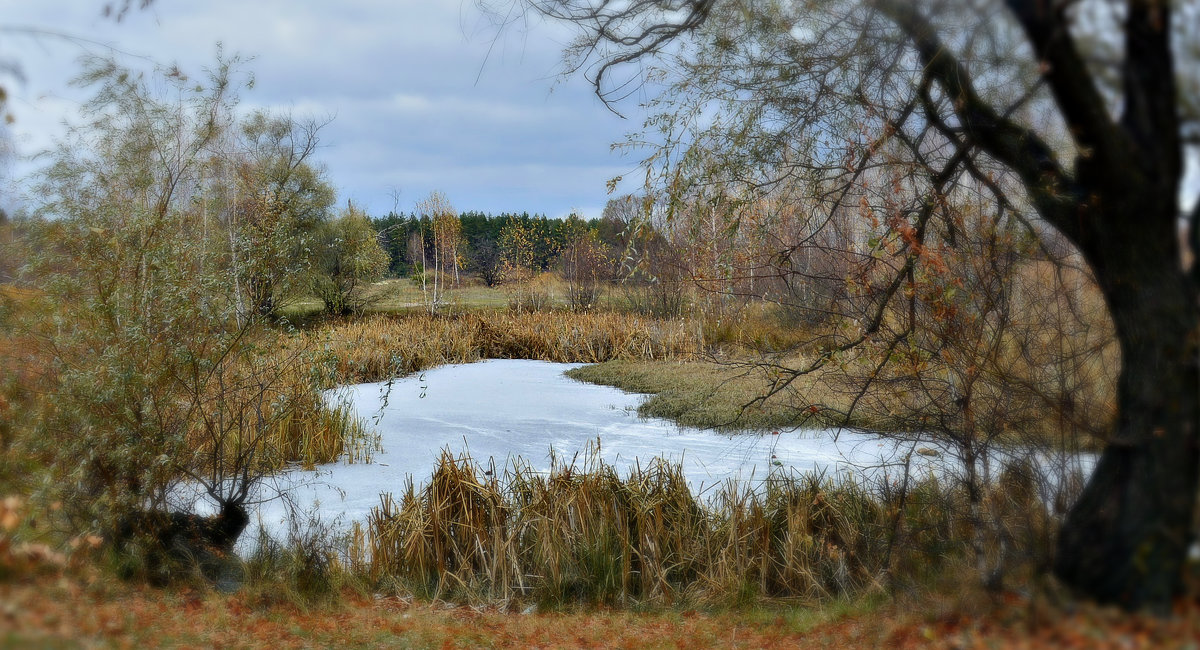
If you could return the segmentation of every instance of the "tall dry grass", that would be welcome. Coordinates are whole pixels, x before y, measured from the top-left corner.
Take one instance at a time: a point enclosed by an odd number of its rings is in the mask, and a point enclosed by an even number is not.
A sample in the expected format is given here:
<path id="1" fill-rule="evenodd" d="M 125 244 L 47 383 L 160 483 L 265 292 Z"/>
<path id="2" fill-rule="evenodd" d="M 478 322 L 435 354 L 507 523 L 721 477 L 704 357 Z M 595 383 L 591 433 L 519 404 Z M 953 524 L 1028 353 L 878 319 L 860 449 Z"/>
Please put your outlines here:
<path id="1" fill-rule="evenodd" d="M 488 312 L 453 316 L 412 315 L 408 316 L 376 316 L 344 322 L 294 336 L 282 333 L 270 346 L 280 351 L 266 362 L 276 372 L 270 395 L 261 400 L 242 400 L 247 407 L 260 408 L 265 403 L 270 429 L 260 461 L 265 468 L 278 469 L 292 462 L 308 466 L 330 462 L 344 455 L 352 460 L 368 460 L 376 441 L 346 405 L 329 404 L 319 391 L 343 383 L 378 381 L 448 363 L 466 363 L 488 358 L 523 358 L 565 362 L 595 362 L 613 359 L 667 359 L 696 355 L 699 343 L 683 323 L 608 313 L 587 314 Z M 203 441 L 192 446 L 207 454 Z"/>
<path id="2" fill-rule="evenodd" d="M 419 489 L 410 482 L 398 499 L 386 493 L 370 515 L 364 541 L 374 579 L 399 590 L 424 597 L 484 602 L 538 602 L 543 604 L 674 605 L 685 603 L 740 604 L 779 598 L 810 602 L 885 589 L 901 582 L 926 581 L 940 575 L 948 563 L 970 564 L 969 546 L 979 537 L 968 518 L 964 488 L 929 477 L 901 481 L 832 480 L 827 476 L 775 473 L 757 485 L 729 482 L 701 501 L 691 493 L 679 467 L 657 460 L 624 474 L 589 454 L 582 462 L 553 459 L 551 471 L 541 474 L 519 460 L 485 470 L 467 458 L 443 453 L 429 482 Z M 994 553 L 1046 553 L 1018 534 L 1052 529 L 1053 519 L 1033 492 L 1016 490 L 1003 479 L 989 488 L 995 527 L 1007 534 L 991 537 Z"/>
<path id="3" fill-rule="evenodd" d="M 260 411 L 245 419 L 257 420 L 258 427 L 245 427 L 240 436 L 260 436 L 262 450 L 257 459 L 259 470 L 274 471 L 298 463 L 306 468 L 343 458 L 350 462 L 369 462 L 371 455 L 378 447 L 378 438 L 355 413 L 349 405 L 333 401 L 322 392 L 331 385 L 331 360 L 307 347 L 311 343 L 302 337 L 281 335 L 275 346 L 280 350 L 261 363 L 269 367 L 270 391 L 257 400 L 241 400 L 238 407 Z M 205 446 L 213 441 L 200 439 L 191 446 L 202 454 L 207 452 Z"/>
<path id="4" fill-rule="evenodd" d="M 330 404 L 310 383 L 297 381 L 289 385 L 283 399 L 281 412 L 270 434 L 267 445 L 271 452 L 265 459 L 270 469 L 280 469 L 291 463 L 298 463 L 308 468 L 344 457 L 350 462 L 369 462 L 373 451 L 378 447 L 377 438 L 347 404 Z"/>
<path id="5" fill-rule="evenodd" d="M 699 352 L 700 343 L 692 329 L 680 321 L 667 321 L 616 313 L 567 314 L 551 312 L 485 312 L 446 317 L 424 315 L 399 317 L 382 315 L 333 325 L 311 334 L 313 341 L 335 366 L 334 376 L 338 382 L 378 381 L 448 363 L 466 363 L 488 358 L 516 358 L 563 362 L 593 363 L 615 359 L 667 359 L 691 357 Z"/>

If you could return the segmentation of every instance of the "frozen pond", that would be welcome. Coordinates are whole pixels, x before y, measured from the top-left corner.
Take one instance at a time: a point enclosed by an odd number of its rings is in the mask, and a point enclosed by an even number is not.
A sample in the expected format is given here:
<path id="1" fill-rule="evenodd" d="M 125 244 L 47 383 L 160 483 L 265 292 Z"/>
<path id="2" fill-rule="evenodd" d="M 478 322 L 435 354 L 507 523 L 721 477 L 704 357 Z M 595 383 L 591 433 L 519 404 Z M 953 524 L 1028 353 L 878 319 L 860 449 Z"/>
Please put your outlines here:
<path id="1" fill-rule="evenodd" d="M 405 474 L 426 479 L 442 449 L 448 448 L 456 454 L 467 450 L 481 464 L 494 457 L 499 466 L 509 456 L 520 456 L 539 469 L 549 469 L 549 450 L 568 459 L 598 441 L 603 461 L 622 469 L 657 456 L 680 462 L 695 492 L 727 478 L 747 479 L 764 475 L 773 453 L 784 468 L 835 468 L 846 461 L 878 462 L 881 453 L 892 448 L 873 436 L 842 432 L 835 443 L 833 431 L 792 432 L 776 435 L 757 433 L 732 435 L 679 426 L 667 420 L 638 417 L 637 410 L 645 396 L 568 379 L 563 372 L 578 365 L 519 360 L 494 360 L 472 364 L 447 366 L 395 382 L 383 404 L 384 384 L 369 384 L 347 387 L 347 396 L 360 416 L 376 424 L 384 451 L 375 455 L 371 466 L 342 465 L 332 469 L 336 475 L 357 484 L 371 476 L 370 484 L 399 487 Z"/>
<path id="2" fill-rule="evenodd" d="M 288 491 L 301 510 L 318 509 L 323 522 L 343 525 L 364 520 L 383 492 L 401 493 L 409 476 L 419 485 L 428 480 L 440 451 L 447 448 L 456 455 L 466 452 L 485 467 L 491 457 L 501 469 L 508 458 L 519 456 L 541 471 L 550 468 L 550 451 L 567 460 L 598 442 L 601 457 L 624 474 L 633 463 L 659 456 L 680 463 L 694 492 L 701 494 L 725 480 L 760 481 L 772 471 L 840 470 L 875 465 L 897 458 L 896 443 L 862 433 L 826 430 L 785 431 L 777 436 L 762 432 L 731 435 L 680 426 L 666 420 L 640 418 L 636 411 L 645 396 L 568 379 L 562 372 L 577 365 L 524 360 L 492 360 L 471 364 L 445 366 L 392 382 L 349 386 L 338 391 L 362 418 L 379 432 L 382 450 L 374 453 L 371 463 L 337 463 L 318 467 L 316 471 L 295 470 L 269 480 L 275 488 Z M 268 530 L 281 531 L 286 508 L 278 500 L 260 505 L 259 514 Z M 913 455 L 925 464 L 931 460 Z"/>

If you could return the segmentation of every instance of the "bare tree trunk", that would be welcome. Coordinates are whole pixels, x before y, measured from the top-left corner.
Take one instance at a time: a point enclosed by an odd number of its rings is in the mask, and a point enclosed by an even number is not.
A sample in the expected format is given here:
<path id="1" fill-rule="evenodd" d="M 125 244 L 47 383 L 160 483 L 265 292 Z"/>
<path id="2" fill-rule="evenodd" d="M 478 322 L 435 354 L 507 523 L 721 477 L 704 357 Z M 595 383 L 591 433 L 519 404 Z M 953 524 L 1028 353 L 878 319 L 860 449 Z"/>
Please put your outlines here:
<path id="1" fill-rule="evenodd" d="M 236 305 L 235 312 L 238 328 L 243 327 L 247 319 L 245 301 L 241 284 L 239 266 L 240 262 L 237 249 L 237 245 L 234 232 L 235 227 L 231 224 L 228 230 L 228 237 L 231 257 L 230 272 L 233 278 L 234 293 Z"/>
<path id="2" fill-rule="evenodd" d="M 427 285 L 428 270 L 426 254 L 424 243 L 424 237 L 422 231 L 421 242 L 421 253 L 422 271 L 421 275 L 422 283 L 422 290 L 423 298 L 429 303 Z"/>
<path id="3" fill-rule="evenodd" d="M 1150 607 L 1164 612 L 1181 591 L 1183 567 L 1193 532 L 1192 524 L 1200 471 L 1200 374 L 1197 362 L 1198 313 L 1194 288 L 1179 267 L 1178 257 L 1136 235 L 1136 231 L 1154 228 L 1139 217 L 1137 226 L 1110 233 L 1095 245 L 1109 248 L 1108 265 L 1096 269 L 1105 289 L 1121 347 L 1123 364 L 1118 387 L 1119 422 L 1080 499 L 1069 513 L 1059 540 L 1055 571 L 1069 585 L 1100 600 L 1134 608 Z M 1175 199 L 1171 196 L 1167 202 L 1169 211 Z"/>

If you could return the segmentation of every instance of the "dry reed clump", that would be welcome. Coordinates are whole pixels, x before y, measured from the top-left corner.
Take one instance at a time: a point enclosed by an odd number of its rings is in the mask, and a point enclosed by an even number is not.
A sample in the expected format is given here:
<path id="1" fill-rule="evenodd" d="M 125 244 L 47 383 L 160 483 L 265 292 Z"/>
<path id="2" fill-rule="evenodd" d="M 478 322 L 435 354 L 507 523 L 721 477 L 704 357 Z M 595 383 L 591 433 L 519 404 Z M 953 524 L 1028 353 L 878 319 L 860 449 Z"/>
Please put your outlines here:
<path id="1" fill-rule="evenodd" d="M 815 351 L 827 343 L 830 333 L 834 328 L 832 323 L 827 323 L 822 330 L 814 323 L 806 322 L 794 315 L 794 310 L 765 303 L 748 303 L 729 313 L 710 315 L 700 320 L 698 324 L 700 335 L 707 346 L 722 348 L 741 355 L 750 354 L 776 354 L 780 353 L 801 354 Z M 825 317 L 825 321 L 833 321 L 831 317 Z"/>
<path id="2" fill-rule="evenodd" d="M 531 601 L 552 604 L 674 604 L 686 602 L 745 603 L 768 597 L 809 601 L 856 594 L 906 581 L 931 580 L 948 561 L 968 560 L 974 539 L 962 489 L 930 477 L 901 484 L 775 473 L 756 486 L 727 482 L 703 502 L 692 495 L 679 467 L 659 460 L 631 469 L 625 477 L 590 453 L 581 464 L 555 459 L 549 473 L 538 473 L 520 460 L 484 472 L 469 459 L 443 453 L 430 482 L 419 490 L 410 482 L 399 502 L 386 494 L 370 515 L 364 541 L 374 577 L 396 589 L 427 597 L 486 602 Z M 1044 508 L 1034 495 L 1018 505 L 1007 495 L 1002 526 L 1012 526 Z M 995 549 L 1019 541 L 1009 537 Z"/>
<path id="3" fill-rule="evenodd" d="M 689 328 L 681 321 L 666 321 L 615 313 L 566 314 L 550 312 L 496 312 L 443 317 L 424 315 L 399 317 L 379 316 L 331 326 L 314 335 L 319 346 L 336 366 L 335 376 L 337 382 L 376 381 L 449 363 L 468 363 L 487 358 L 518 358 L 562 362 L 594 363 L 614 359 L 662 359 L 691 357 L 699 351 L 699 342 Z"/>
<path id="4" fill-rule="evenodd" d="M 612 467 L 591 460 L 585 468 L 555 460 L 549 474 L 540 474 L 521 461 L 511 462 L 499 478 L 494 468 L 481 477 L 469 458 L 455 458 L 444 452 L 429 484 L 417 492 L 410 482 L 399 504 L 389 495 L 381 495 L 381 505 L 370 514 L 367 535 L 375 575 L 395 580 L 398 586 L 425 596 L 494 600 L 528 598 L 545 602 L 582 602 L 610 603 L 649 600 L 672 602 L 700 576 L 696 540 L 702 539 L 708 517 L 692 496 L 679 468 L 659 461 L 635 469 L 623 480 Z"/>
<path id="5" fill-rule="evenodd" d="M 306 346 L 304 357 L 307 363 L 291 365 L 286 376 L 288 389 L 283 404 L 287 407 L 288 416 L 279 422 L 277 439 L 288 443 L 288 447 L 276 446 L 286 452 L 280 457 L 283 462 L 300 462 L 306 466 L 331 462 L 343 456 L 348 462 L 370 462 L 372 453 L 379 448 L 378 435 L 367 427 L 364 421 L 355 415 L 352 407 L 332 394 L 320 392 L 331 386 L 332 360 Z M 298 341 L 306 345 L 310 342 L 298 336 Z"/>
<path id="6" fill-rule="evenodd" d="M 378 448 L 378 440 L 348 405 L 328 403 L 311 385 L 294 384 L 289 394 L 285 395 L 280 415 L 270 436 L 268 446 L 274 452 L 266 458 L 269 469 L 280 469 L 288 463 L 299 463 L 310 469 L 315 465 L 332 462 L 344 456 L 350 462 L 369 462 L 373 451 Z"/>
<path id="7" fill-rule="evenodd" d="M 261 352 L 247 355 L 222 369 L 221 373 L 205 385 L 205 393 L 196 397 L 187 448 L 202 468 L 220 463 L 227 467 L 244 467 L 259 472 L 275 471 L 296 462 L 308 468 L 344 457 L 350 462 L 367 461 L 378 446 L 377 438 L 354 413 L 348 405 L 337 403 L 322 393 L 329 370 L 303 346 L 305 341 L 281 335 L 272 345 L 259 345 Z"/>
<path id="8" fill-rule="evenodd" d="M 808 600 L 833 597 L 854 592 L 875 584 L 883 553 L 877 534 L 885 525 L 883 506 L 871 498 L 864 486 L 851 482 L 835 483 L 818 474 L 787 476 L 781 474 L 770 477 L 759 490 L 729 482 L 713 497 L 712 508 L 723 515 L 713 532 L 711 578 L 721 591 L 739 600 L 765 595 L 800 598 Z"/>

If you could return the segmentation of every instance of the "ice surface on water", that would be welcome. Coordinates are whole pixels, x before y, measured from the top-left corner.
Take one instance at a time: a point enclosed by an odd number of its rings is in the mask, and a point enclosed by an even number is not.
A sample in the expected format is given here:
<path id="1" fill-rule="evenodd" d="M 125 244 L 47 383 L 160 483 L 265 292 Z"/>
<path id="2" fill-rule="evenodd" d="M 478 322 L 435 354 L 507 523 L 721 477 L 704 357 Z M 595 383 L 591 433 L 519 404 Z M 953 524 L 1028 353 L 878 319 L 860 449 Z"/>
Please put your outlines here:
<path id="1" fill-rule="evenodd" d="M 680 463 L 694 492 L 701 493 L 726 479 L 762 481 L 770 469 L 789 472 L 819 469 L 834 472 L 892 461 L 898 456 L 896 443 L 863 433 L 827 430 L 783 431 L 779 436 L 762 432 L 731 435 L 678 426 L 666 420 L 640 418 L 635 411 L 645 396 L 568 379 L 563 372 L 579 365 L 523 360 L 492 360 L 471 364 L 446 366 L 394 381 L 344 387 L 337 392 L 380 434 L 383 451 L 375 453 L 370 464 L 333 463 L 311 471 L 295 470 L 269 480 L 268 490 L 288 491 L 301 510 L 317 509 L 325 523 L 363 522 L 383 491 L 399 495 L 410 475 L 418 486 L 428 480 L 440 451 L 447 448 L 456 455 L 466 452 L 485 467 L 491 457 L 501 469 L 508 458 L 519 456 L 541 471 L 550 467 L 550 449 L 568 460 L 599 440 L 600 456 L 624 475 L 634 463 L 658 456 Z M 269 531 L 282 531 L 286 509 L 281 501 L 272 501 L 258 506 L 262 522 Z M 914 463 L 930 463 L 930 459 L 914 456 Z M 774 454 L 781 465 L 770 464 Z"/>

